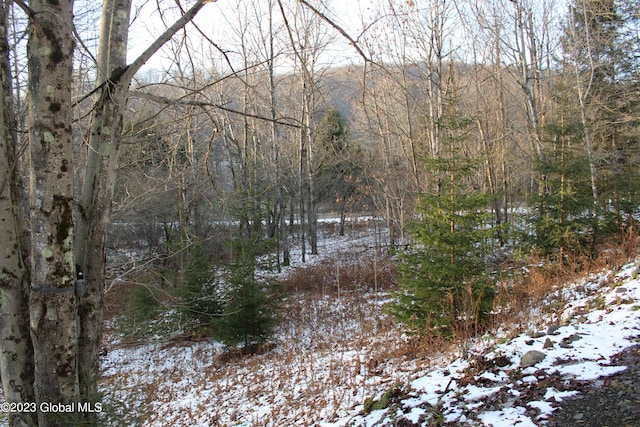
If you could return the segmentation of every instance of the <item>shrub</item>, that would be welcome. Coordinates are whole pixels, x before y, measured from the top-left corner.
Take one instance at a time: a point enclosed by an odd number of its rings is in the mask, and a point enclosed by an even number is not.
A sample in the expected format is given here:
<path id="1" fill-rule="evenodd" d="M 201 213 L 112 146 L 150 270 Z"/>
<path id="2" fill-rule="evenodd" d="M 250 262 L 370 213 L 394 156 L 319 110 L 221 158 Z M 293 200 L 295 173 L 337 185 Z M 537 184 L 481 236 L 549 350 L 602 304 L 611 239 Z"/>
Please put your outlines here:
<path id="1" fill-rule="evenodd" d="M 219 283 L 217 283 L 214 272 L 207 256 L 201 245 L 198 243 L 193 245 L 189 252 L 189 261 L 185 269 L 184 276 L 185 283 L 181 293 L 181 298 L 180 311 L 186 316 L 189 323 L 189 328 L 196 332 L 212 332 L 214 324 L 214 320 L 221 315 L 223 308 L 222 297 Z"/>
<path id="2" fill-rule="evenodd" d="M 155 320 L 163 313 L 164 307 L 160 299 L 160 292 L 155 288 L 147 285 L 139 284 L 128 291 L 126 304 L 124 310 L 123 315 L 118 322 L 118 329 L 124 336 L 129 338 L 150 336 L 155 334 L 156 330 Z"/>
<path id="3" fill-rule="evenodd" d="M 486 208 L 490 202 L 490 197 L 475 188 L 469 178 L 471 173 L 478 165 L 474 161 L 460 156 L 457 147 L 466 135 L 465 130 L 471 121 L 454 113 L 440 124 L 447 137 L 443 144 L 443 157 L 427 161 L 427 168 L 432 174 L 437 187 L 434 193 L 421 195 L 418 211 L 422 218 L 410 224 L 409 231 L 413 241 L 412 247 L 399 254 L 399 290 L 396 294 L 396 301 L 389 306 L 389 310 L 410 333 L 457 338 L 462 332 L 466 337 L 478 331 L 492 310 L 495 293 L 494 280 L 491 276 L 487 262 L 497 228 L 489 222 Z"/>
<path id="4" fill-rule="evenodd" d="M 400 402 L 404 397 L 405 399 L 407 393 L 399 384 L 395 384 L 381 395 L 380 399 L 374 399 L 370 397 L 365 399 L 363 411 L 365 415 L 367 415 L 376 410 L 380 410 L 389 408 L 392 404 Z"/>
<path id="5" fill-rule="evenodd" d="M 270 338 L 277 323 L 277 311 L 279 296 L 278 287 L 268 281 L 260 280 L 256 277 L 256 273 L 258 256 L 264 251 L 261 242 L 256 240 L 239 238 L 233 241 L 234 257 L 229 264 L 225 286 L 225 308 L 216 322 L 216 337 L 228 346 L 240 345 L 245 349 L 256 349 Z"/>
<path id="6" fill-rule="evenodd" d="M 339 253 L 320 262 L 309 265 L 300 266 L 290 272 L 285 279 L 285 283 L 287 294 L 300 293 L 322 294 L 322 295 L 353 292 L 362 292 L 387 291 L 396 287 L 395 266 L 390 256 L 386 255 L 381 256 L 375 255 L 366 256 L 350 260 L 346 254 Z"/>

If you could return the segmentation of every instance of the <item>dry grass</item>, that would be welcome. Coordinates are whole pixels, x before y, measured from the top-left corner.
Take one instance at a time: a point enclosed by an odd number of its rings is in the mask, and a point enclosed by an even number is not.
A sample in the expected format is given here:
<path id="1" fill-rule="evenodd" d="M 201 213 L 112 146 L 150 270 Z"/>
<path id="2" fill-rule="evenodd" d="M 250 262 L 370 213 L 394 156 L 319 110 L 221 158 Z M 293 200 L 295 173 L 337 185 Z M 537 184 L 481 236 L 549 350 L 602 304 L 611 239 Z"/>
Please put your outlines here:
<path id="1" fill-rule="evenodd" d="M 397 284 L 395 277 L 395 267 L 389 256 L 367 255 L 359 258 L 345 254 L 339 254 L 334 257 L 312 265 L 300 266 L 290 273 L 284 282 L 289 295 L 303 293 L 321 295 L 334 295 L 339 296 L 350 292 L 370 293 L 385 292 L 395 288 Z"/>
<path id="2" fill-rule="evenodd" d="M 382 310 L 383 295 L 349 293 L 342 296 L 305 293 L 289 296 L 278 333 L 278 345 L 261 354 L 245 357 L 229 358 L 203 343 L 169 347 L 158 345 L 145 352 L 144 363 L 118 367 L 128 375 L 109 375 L 102 378 L 111 388 L 123 391 L 129 401 L 136 400 L 136 408 L 149 408 L 149 413 L 144 416 L 144 425 L 186 425 L 186 421 L 206 417 L 210 425 L 224 425 L 254 419 L 256 425 L 272 426 L 291 425 L 294 420 L 309 425 L 320 418 L 331 419 L 345 414 L 353 407 L 393 383 L 406 381 L 412 374 L 429 366 L 429 359 L 417 357 L 417 351 Z M 193 399 L 184 395 L 184 381 L 190 382 L 188 388 L 215 400 L 215 412 L 209 407 L 177 408 L 179 401 Z M 189 411 L 194 412 L 188 417 L 183 416 Z M 192 352 L 188 359 L 184 352 Z M 202 368 L 193 369 L 194 364 Z"/>
<path id="3" fill-rule="evenodd" d="M 498 283 L 498 293 L 495 304 L 498 313 L 494 320 L 494 327 L 504 327 L 509 324 L 516 333 L 531 327 L 531 314 L 540 311 L 544 314 L 552 314 L 555 308 L 565 303 L 563 294 L 559 291 L 568 284 L 577 283 L 604 271 L 615 270 L 640 254 L 640 236 L 633 229 L 603 242 L 597 249 L 598 257 L 593 258 L 583 255 L 565 255 L 560 261 L 547 259 L 539 257 L 533 257 L 522 263 L 514 276 Z"/>
<path id="4" fill-rule="evenodd" d="M 222 357 L 219 349 L 209 343 L 186 343 L 182 346 L 154 346 L 144 353 L 143 361 L 127 362 L 103 377 L 104 389 L 116 390 L 115 401 L 125 401 L 129 411 L 139 411 L 143 425 L 189 425 L 196 422 L 211 425 L 231 425 L 243 421 L 265 426 L 291 425 L 295 422 L 310 425 L 322 419 L 331 420 L 348 413 L 352 408 L 396 383 L 402 384 L 456 355 L 454 349 L 465 355 L 471 344 L 432 338 L 408 339 L 383 309 L 384 302 L 389 299 L 388 291 L 396 288 L 392 261 L 387 258 L 364 257 L 348 263 L 340 254 L 335 259 L 295 269 L 286 281 L 287 297 L 283 312 L 276 345 L 259 354 L 246 357 Z M 544 259 L 531 259 L 519 266 L 519 273 L 499 285 L 493 329 L 505 334 L 514 334 L 530 328 L 538 321 L 547 321 L 565 283 L 573 283 L 593 273 L 620 266 L 638 254 L 639 238 L 635 235 L 625 235 L 615 242 L 599 247 L 600 257 L 596 260 L 566 257 L 562 264 L 554 264 Z M 191 406 L 180 406 L 189 401 L 198 403 Z"/>

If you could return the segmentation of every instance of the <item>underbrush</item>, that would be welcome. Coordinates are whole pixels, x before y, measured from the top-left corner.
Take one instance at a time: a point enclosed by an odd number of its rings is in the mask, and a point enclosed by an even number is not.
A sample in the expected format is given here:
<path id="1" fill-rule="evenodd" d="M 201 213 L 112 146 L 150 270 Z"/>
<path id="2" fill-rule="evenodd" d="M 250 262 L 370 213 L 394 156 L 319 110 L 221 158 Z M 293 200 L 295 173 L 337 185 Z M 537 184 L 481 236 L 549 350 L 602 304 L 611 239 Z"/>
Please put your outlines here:
<path id="1" fill-rule="evenodd" d="M 314 264 L 301 266 L 290 272 L 284 280 L 286 291 L 288 295 L 304 293 L 341 296 L 342 294 L 354 292 L 369 293 L 387 292 L 397 286 L 394 262 L 389 256 L 369 255 L 358 257 L 349 256 L 345 254 L 339 254 Z"/>
<path id="2" fill-rule="evenodd" d="M 382 308 L 390 295 L 351 292 L 340 296 L 311 293 L 291 293 L 285 301 L 281 321 L 275 332 L 276 345 L 267 346 L 256 354 L 248 355 L 235 352 L 223 352 L 221 347 L 211 342 L 153 343 L 134 348 L 114 348 L 105 364 L 103 387 L 120 391 L 120 398 L 126 399 L 131 411 L 147 410 L 141 422 L 146 425 L 187 425 L 197 420 L 208 425 L 243 425 L 290 425 L 291 420 L 306 421 L 308 425 L 319 418 L 332 419 L 345 414 L 378 390 L 400 381 L 431 362 L 412 355 L 413 347 Z M 198 400 L 192 393 L 202 396 L 210 396 L 215 403 L 215 411 L 208 406 L 182 407 L 189 399 Z"/>
<path id="3" fill-rule="evenodd" d="M 598 259 L 565 255 L 560 262 L 537 257 L 511 264 L 511 273 L 499 280 L 492 321 L 482 337 L 469 336 L 454 342 L 440 337 L 407 337 L 384 308 L 397 286 L 393 261 L 390 257 L 365 256 L 351 259 L 342 254 L 292 270 L 284 280 L 286 296 L 274 340 L 255 354 L 224 353 L 221 346 L 211 341 L 192 342 L 192 338 L 142 345 L 133 349 L 115 348 L 105 363 L 102 387 L 127 403 L 128 412 L 141 414 L 141 424 L 150 425 L 291 425 L 293 421 L 309 425 L 323 419 L 329 421 L 353 412 L 356 407 L 370 410 L 387 405 L 413 378 L 457 357 L 465 356 L 472 345 L 484 340 L 491 346 L 500 337 L 505 338 L 533 329 L 550 320 L 560 322 L 555 310 L 571 296 L 563 291 L 567 283 L 577 283 L 595 273 L 619 267 L 638 254 L 638 236 L 627 235 L 619 239 L 601 244 Z"/>
<path id="4" fill-rule="evenodd" d="M 640 253 L 640 237 L 633 230 L 605 240 L 597 249 L 598 256 L 594 258 L 587 255 L 574 255 L 566 253 L 553 259 L 537 256 L 533 256 L 520 262 L 513 270 L 511 275 L 499 281 L 492 329 L 510 327 L 514 332 L 519 333 L 531 328 L 533 314 L 553 315 L 556 308 L 565 304 L 567 296 L 561 290 L 569 283 L 578 283 L 602 271 L 616 270 Z"/>

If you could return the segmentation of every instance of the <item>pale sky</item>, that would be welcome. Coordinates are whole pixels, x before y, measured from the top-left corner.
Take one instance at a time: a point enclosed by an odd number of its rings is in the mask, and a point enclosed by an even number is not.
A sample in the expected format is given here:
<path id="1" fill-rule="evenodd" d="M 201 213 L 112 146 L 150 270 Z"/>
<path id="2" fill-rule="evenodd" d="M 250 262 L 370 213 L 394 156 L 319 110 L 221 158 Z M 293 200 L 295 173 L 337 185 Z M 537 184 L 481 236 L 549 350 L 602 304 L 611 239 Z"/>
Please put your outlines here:
<path id="1" fill-rule="evenodd" d="M 237 0 L 218 0 L 204 6 L 197 16 L 195 21 L 199 27 L 214 42 L 223 49 L 235 50 L 236 48 L 232 40 L 233 35 L 229 24 L 225 19 L 234 19 L 234 10 Z M 130 31 L 129 50 L 129 62 L 142 52 L 165 28 L 156 7 L 156 2 L 139 1 L 142 5 L 137 16 L 134 20 Z M 361 31 L 362 25 L 360 17 L 372 0 L 328 0 L 332 12 L 329 16 L 355 39 Z M 328 34 L 335 37 L 335 41 L 327 50 L 327 61 L 334 63 L 347 63 L 353 59 L 357 59 L 357 53 L 338 32 L 330 28 Z M 167 67 L 175 56 L 169 43 L 162 51 L 154 56 L 149 62 L 147 68 L 159 70 Z M 174 21 L 177 11 L 174 2 L 160 2 L 161 6 L 166 3 L 167 9 L 165 22 L 169 25 Z M 201 39 L 192 25 L 188 27 L 189 36 L 196 36 L 194 40 Z M 195 51 L 200 53 L 203 57 L 208 56 L 198 47 L 194 47 Z M 201 48 L 210 49 L 208 43 L 202 42 Z M 273 15 L 279 18 L 281 12 L 277 8 Z M 183 35 L 179 34 L 174 40 L 179 40 Z M 248 30 L 256 27 L 249 25 Z"/>

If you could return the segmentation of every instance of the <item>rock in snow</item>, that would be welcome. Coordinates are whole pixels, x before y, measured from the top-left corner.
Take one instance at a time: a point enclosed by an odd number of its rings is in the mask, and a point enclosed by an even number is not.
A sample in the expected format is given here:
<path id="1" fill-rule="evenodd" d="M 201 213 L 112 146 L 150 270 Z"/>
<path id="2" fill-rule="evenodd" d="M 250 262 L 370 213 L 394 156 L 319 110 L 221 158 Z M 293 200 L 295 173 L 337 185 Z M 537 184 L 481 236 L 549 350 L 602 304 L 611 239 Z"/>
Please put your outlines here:
<path id="1" fill-rule="evenodd" d="M 543 352 L 536 350 L 531 350 L 524 354 L 520 362 L 520 367 L 524 368 L 533 366 L 542 361 L 547 356 Z"/>

